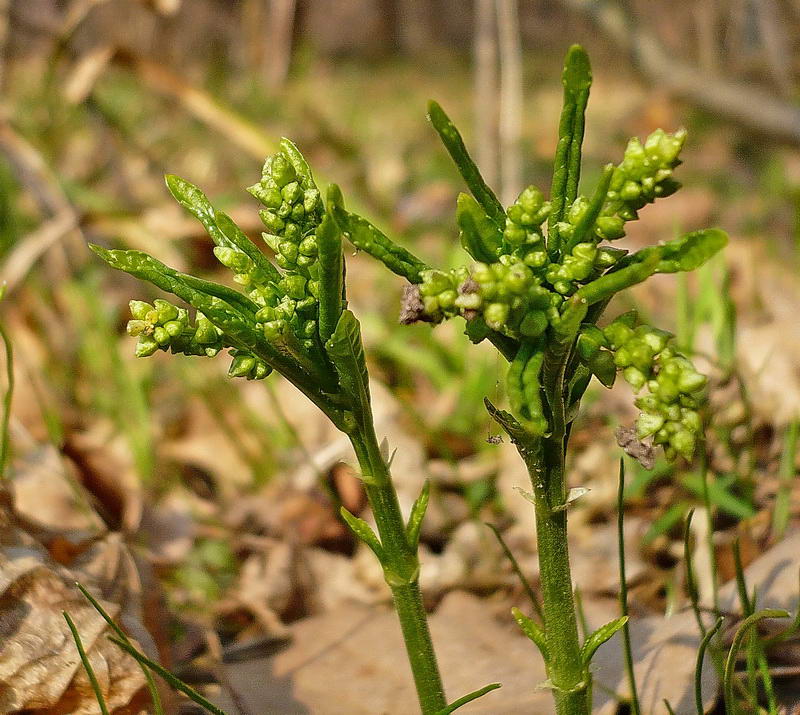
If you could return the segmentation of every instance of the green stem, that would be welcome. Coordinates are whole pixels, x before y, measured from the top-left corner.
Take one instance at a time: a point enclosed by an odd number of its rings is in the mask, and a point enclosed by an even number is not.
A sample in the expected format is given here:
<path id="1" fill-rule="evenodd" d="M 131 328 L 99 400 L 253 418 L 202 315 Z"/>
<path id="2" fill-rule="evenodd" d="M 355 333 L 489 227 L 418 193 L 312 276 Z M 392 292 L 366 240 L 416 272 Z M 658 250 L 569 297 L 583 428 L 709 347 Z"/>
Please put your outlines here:
<path id="1" fill-rule="evenodd" d="M 418 581 L 419 565 L 416 548 L 409 543 L 397 497 L 386 462 L 381 454 L 372 424 L 365 421 L 348 434 L 363 473 L 371 475 L 369 483 L 365 482 L 365 489 L 375 520 L 382 547 L 382 562 L 385 578 L 392 592 L 394 604 L 400 623 L 421 709 L 422 715 L 432 715 L 448 707 L 434 651 Z"/>
<path id="2" fill-rule="evenodd" d="M 564 463 L 564 438 L 551 437 L 541 441 L 540 446 L 533 448 L 517 445 L 526 464 L 532 483 L 535 507 L 538 551 L 545 631 L 549 654 L 547 669 L 553 692 L 558 715 L 589 715 L 588 695 L 590 674 L 583 666 L 581 656 L 569 561 L 567 534 L 566 490 Z"/>

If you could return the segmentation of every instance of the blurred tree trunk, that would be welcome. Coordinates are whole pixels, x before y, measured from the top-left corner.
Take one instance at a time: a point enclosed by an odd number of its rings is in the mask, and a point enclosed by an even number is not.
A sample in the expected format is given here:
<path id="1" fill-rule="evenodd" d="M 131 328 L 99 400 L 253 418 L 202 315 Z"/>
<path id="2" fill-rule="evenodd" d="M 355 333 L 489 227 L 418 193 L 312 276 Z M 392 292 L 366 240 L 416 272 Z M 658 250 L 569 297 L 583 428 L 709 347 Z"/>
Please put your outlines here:
<path id="1" fill-rule="evenodd" d="M 717 41 L 718 23 L 718 15 L 717 0 L 696 0 L 692 7 L 696 28 L 698 55 L 698 61 L 701 68 L 704 72 L 710 75 L 716 74 L 718 69 L 719 45 Z"/>
<path id="2" fill-rule="evenodd" d="M 296 6 L 296 0 L 244 0 L 242 8 L 242 19 L 243 33 L 245 37 L 247 62 L 253 68 L 260 73 L 267 88 L 273 91 L 280 89 L 287 80 L 291 59 Z"/>
<path id="3" fill-rule="evenodd" d="M 500 114 L 499 125 L 501 176 L 502 180 L 501 200 L 507 205 L 513 202 L 522 189 L 521 132 L 523 96 L 522 79 L 522 54 L 519 23 L 519 12 L 517 0 L 495 0 L 498 20 L 498 35 L 500 51 Z"/>
<path id="4" fill-rule="evenodd" d="M 10 0 L 0 0 L 0 92 L 4 84 L 5 74 L 6 57 L 9 23 Z"/>
<path id="5" fill-rule="evenodd" d="M 782 24 L 790 22 L 785 16 L 786 4 L 782 5 L 781 21 L 777 16 L 777 5 L 770 4 L 766 20 L 759 19 L 758 12 L 765 6 L 758 1 L 738 0 L 731 3 L 726 19 L 738 37 L 720 63 L 720 74 L 712 75 L 705 71 L 691 58 L 665 45 L 660 27 L 648 27 L 641 17 L 632 12 L 628 3 L 608 0 L 561 0 L 562 4 L 587 16 L 634 66 L 660 88 L 685 98 L 697 106 L 761 133 L 800 146 L 800 107 L 782 97 L 774 88 L 783 81 L 795 82 L 796 77 L 789 75 L 794 69 L 789 64 L 793 46 L 788 36 L 779 37 L 783 31 Z M 756 70 L 777 62 L 769 78 L 771 87 L 756 85 L 735 63 L 752 51 L 754 66 L 748 74 L 757 74 Z M 785 49 L 765 48 L 765 42 L 782 44 Z M 792 36 L 796 47 L 798 34 Z"/>
<path id="6" fill-rule="evenodd" d="M 473 48 L 474 58 L 474 108 L 477 162 L 485 179 L 490 186 L 496 186 L 498 179 L 498 159 L 499 155 L 498 138 L 498 78 L 497 74 L 498 54 L 494 0 L 475 0 L 475 23 Z"/>

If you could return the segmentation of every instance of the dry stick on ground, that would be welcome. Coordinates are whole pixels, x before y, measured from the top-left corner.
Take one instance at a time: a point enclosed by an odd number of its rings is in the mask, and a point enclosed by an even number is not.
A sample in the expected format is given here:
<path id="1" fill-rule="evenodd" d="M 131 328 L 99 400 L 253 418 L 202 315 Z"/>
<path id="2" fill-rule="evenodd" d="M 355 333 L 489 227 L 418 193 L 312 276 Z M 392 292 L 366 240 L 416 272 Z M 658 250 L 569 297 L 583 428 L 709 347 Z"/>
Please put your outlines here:
<path id="1" fill-rule="evenodd" d="M 71 213 L 61 213 L 50 219 L 15 243 L 14 247 L 2 268 L 3 280 L 8 287 L 8 291 L 13 291 L 24 279 L 40 257 L 68 233 L 77 228 L 76 216 Z"/>
<path id="2" fill-rule="evenodd" d="M 727 78 L 703 76 L 697 68 L 670 55 L 655 36 L 637 26 L 618 4 L 603 0 L 592 2 L 588 0 L 562 0 L 564 5 L 587 15 L 620 49 L 628 54 L 639 70 L 662 87 L 688 100 L 700 108 L 741 124 L 750 129 L 800 146 L 800 109 L 779 99 L 769 92 Z"/>
<path id="3" fill-rule="evenodd" d="M 159 94 L 175 100 L 190 114 L 200 121 L 218 132 L 259 162 L 276 150 L 277 142 L 259 127 L 223 104 L 206 92 L 191 85 L 163 65 L 120 48 L 104 47 L 90 51 L 77 62 L 65 90 L 69 101 L 76 103 L 87 99 L 94 90 L 95 84 L 102 76 L 107 67 L 113 64 L 131 70 L 144 85 Z M 360 173 L 357 178 L 363 201 L 371 207 L 381 211 L 386 209 L 385 202 L 371 192 L 369 186 Z"/>
<path id="4" fill-rule="evenodd" d="M 72 222 L 72 227 L 55 236 L 51 234 L 44 237 L 38 232 L 29 235 L 28 239 L 36 239 L 34 247 L 18 244 L 9 260 L 16 260 L 12 266 L 18 271 L 26 266 L 26 271 L 14 277 L 18 283 L 41 255 L 45 252 L 49 260 L 48 269 L 51 279 L 55 280 L 69 273 L 69 264 L 80 262 L 84 253 L 85 240 L 80 229 L 80 216 L 66 196 L 56 177 L 38 150 L 16 131 L 5 117 L 0 117 L 0 150 L 7 158 L 16 171 L 18 179 L 32 194 L 43 215 L 51 215 L 60 220 Z M 60 252 L 46 250 L 58 243 L 60 238 L 65 240 L 60 243 Z M 13 258 L 21 251 L 24 258 Z M 69 241 L 68 247 L 64 241 Z"/>

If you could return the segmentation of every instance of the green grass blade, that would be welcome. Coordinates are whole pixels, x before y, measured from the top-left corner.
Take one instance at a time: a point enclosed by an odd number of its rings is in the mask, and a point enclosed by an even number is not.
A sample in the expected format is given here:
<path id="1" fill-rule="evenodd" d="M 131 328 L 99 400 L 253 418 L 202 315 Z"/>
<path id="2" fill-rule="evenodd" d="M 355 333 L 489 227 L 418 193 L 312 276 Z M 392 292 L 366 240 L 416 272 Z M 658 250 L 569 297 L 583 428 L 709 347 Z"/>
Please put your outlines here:
<path id="1" fill-rule="evenodd" d="M 764 609 L 751 615 L 742 622 L 736 632 L 725 663 L 723 682 L 723 692 L 726 711 L 730 715 L 736 715 L 738 710 L 734 690 L 736 657 L 749 630 L 761 620 L 768 618 L 786 618 L 790 615 L 787 611 L 779 609 Z"/>
<path id="2" fill-rule="evenodd" d="M 96 676 L 86 653 L 79 633 L 73 621 L 67 612 L 63 611 L 62 613 L 66 621 L 71 632 L 83 666 L 86 672 L 97 701 L 101 711 L 102 715 L 109 715 L 109 711 Z"/>
<path id="3" fill-rule="evenodd" d="M 697 715 L 704 715 L 705 712 L 702 695 L 702 671 L 705 654 L 712 639 L 720 629 L 724 620 L 721 616 L 711 628 L 704 632 L 698 651 L 696 661 L 694 680 L 695 702 L 697 711 Z"/>
<path id="4" fill-rule="evenodd" d="M 458 699 L 443 709 L 437 712 L 436 715 L 448 715 L 464 705 L 477 699 L 492 691 L 502 687 L 500 683 L 492 683 L 462 697 Z"/>
<path id="5" fill-rule="evenodd" d="M 782 538 L 788 525 L 790 508 L 790 499 L 796 472 L 795 462 L 797 451 L 798 438 L 800 438 L 800 418 L 793 419 L 787 428 L 784 436 L 782 453 L 779 468 L 779 484 L 773 512 L 772 525 L 773 533 L 776 539 Z"/>
<path id="6" fill-rule="evenodd" d="M 731 492 L 727 487 L 735 485 L 735 476 L 723 477 L 704 486 L 702 475 L 689 474 L 681 477 L 681 484 L 702 498 L 706 487 L 708 491 L 708 498 L 713 506 L 739 520 L 747 519 L 755 515 L 756 511 L 752 504 Z"/>
<path id="7" fill-rule="evenodd" d="M 133 657 L 137 661 L 153 671 L 166 681 L 171 687 L 185 695 L 213 715 L 226 715 L 226 713 L 208 700 L 193 688 L 179 679 L 167 670 L 157 663 L 151 660 L 123 640 L 109 635 L 109 640 Z"/>
<path id="8" fill-rule="evenodd" d="M 651 523 L 643 537 L 643 544 L 650 545 L 657 537 L 670 531 L 683 519 L 688 504 L 682 500 L 671 505 L 667 510 Z"/>
<path id="9" fill-rule="evenodd" d="M 640 715 L 641 709 L 639 701 L 633 664 L 633 659 L 629 625 L 628 621 L 629 617 L 625 560 L 624 523 L 624 497 L 625 475 L 624 461 L 620 458 L 619 469 L 617 503 L 617 528 L 620 584 L 619 595 L 620 608 L 624 622 L 622 626 L 623 645 L 626 671 L 630 690 L 630 706 L 632 715 Z"/>
<path id="10" fill-rule="evenodd" d="M 747 587 L 744 572 L 742 565 L 740 547 L 740 541 L 737 534 L 733 542 L 733 554 L 737 591 L 744 616 L 751 616 L 755 607 L 747 592 Z"/>
<path id="11" fill-rule="evenodd" d="M 129 639 L 125 633 L 110 616 L 101 605 L 81 583 L 76 582 L 76 586 L 90 603 L 117 635 L 122 640 L 133 647 Z M 152 699 L 155 715 L 164 715 L 163 707 L 158 689 L 152 674 L 141 662 L 140 666 L 146 680 L 148 689 Z"/>
<path id="12" fill-rule="evenodd" d="M 544 619 L 543 614 L 539 600 L 529 581 L 524 574 L 521 569 L 518 562 L 509 548 L 498 528 L 494 525 L 487 522 L 486 526 L 491 529 L 498 541 L 505 555 L 511 564 L 513 569 L 524 589 L 541 623 Z"/>
<path id="13" fill-rule="evenodd" d="M 691 524 L 694 514 L 694 509 L 690 509 L 687 515 L 684 528 L 683 542 L 684 550 L 684 562 L 686 577 L 687 590 L 696 621 L 701 635 L 705 636 L 706 632 L 706 628 L 702 618 L 699 602 L 699 591 L 695 574 L 690 544 L 691 528 Z"/>

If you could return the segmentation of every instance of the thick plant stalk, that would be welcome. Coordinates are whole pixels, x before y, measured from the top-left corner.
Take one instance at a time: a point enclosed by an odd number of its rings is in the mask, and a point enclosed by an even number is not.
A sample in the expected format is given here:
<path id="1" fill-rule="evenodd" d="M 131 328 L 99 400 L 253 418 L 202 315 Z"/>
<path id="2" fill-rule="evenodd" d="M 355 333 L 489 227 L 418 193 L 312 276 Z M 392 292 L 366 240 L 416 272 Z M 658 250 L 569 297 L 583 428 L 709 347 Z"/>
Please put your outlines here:
<path id="1" fill-rule="evenodd" d="M 390 587 L 401 627 L 421 709 L 422 715 L 432 715 L 448 707 L 434 651 L 418 581 L 420 571 L 416 543 L 411 543 L 401 513 L 395 488 L 392 483 L 388 465 L 379 447 L 372 423 L 367 421 L 348 434 L 354 448 L 362 472 L 371 476 L 365 483 L 365 489 L 375 520 L 380 539 L 381 557 L 385 578 Z"/>
<path id="2" fill-rule="evenodd" d="M 566 489 L 564 463 L 564 440 L 552 437 L 533 442 L 530 447 L 518 442 L 517 447 L 525 463 L 531 480 L 536 519 L 536 530 L 545 635 L 548 655 L 546 664 L 558 715 L 588 715 L 589 674 L 582 661 L 569 560 L 567 533 Z"/>

